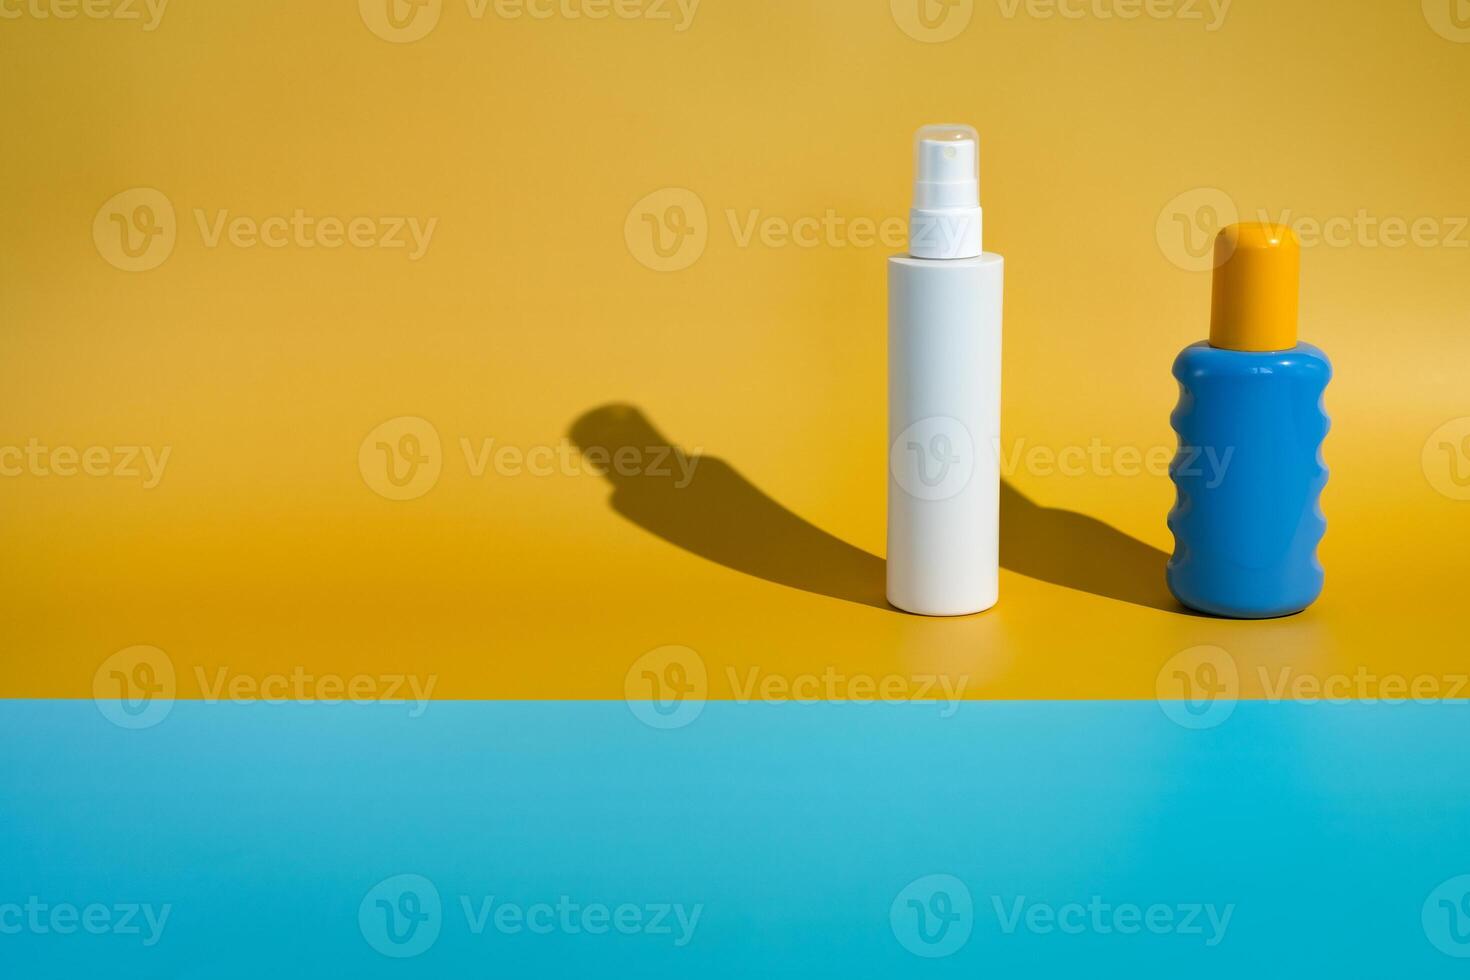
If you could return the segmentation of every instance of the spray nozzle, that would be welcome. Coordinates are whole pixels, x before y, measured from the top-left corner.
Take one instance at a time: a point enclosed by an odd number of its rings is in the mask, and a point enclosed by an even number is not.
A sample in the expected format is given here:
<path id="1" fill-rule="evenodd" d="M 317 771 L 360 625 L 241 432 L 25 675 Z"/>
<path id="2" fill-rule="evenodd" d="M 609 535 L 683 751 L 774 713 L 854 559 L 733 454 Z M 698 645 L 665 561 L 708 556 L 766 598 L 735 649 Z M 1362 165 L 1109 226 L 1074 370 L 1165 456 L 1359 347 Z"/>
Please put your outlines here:
<path id="1" fill-rule="evenodd" d="M 981 215 L 979 201 L 978 133 L 970 125 L 926 125 L 916 133 L 914 198 L 910 226 L 910 252 L 914 257 L 947 259 L 973 257 L 981 254 Z"/>
<path id="2" fill-rule="evenodd" d="M 978 136 L 971 126 L 924 126 L 916 136 L 915 196 L 914 207 L 921 208 L 979 207 L 978 180 Z"/>

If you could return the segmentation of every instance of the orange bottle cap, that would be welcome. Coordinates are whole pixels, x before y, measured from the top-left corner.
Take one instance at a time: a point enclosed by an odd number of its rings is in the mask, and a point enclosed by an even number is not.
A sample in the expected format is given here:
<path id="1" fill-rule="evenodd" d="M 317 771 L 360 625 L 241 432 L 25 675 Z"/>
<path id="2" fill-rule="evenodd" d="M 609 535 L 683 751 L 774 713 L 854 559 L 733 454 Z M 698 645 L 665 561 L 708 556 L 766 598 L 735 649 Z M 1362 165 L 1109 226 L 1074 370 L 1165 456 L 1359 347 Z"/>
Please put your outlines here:
<path id="1" fill-rule="evenodd" d="M 1243 351 L 1280 351 L 1295 348 L 1298 336 L 1300 252 L 1299 241 L 1290 227 L 1265 223 L 1242 223 L 1225 227 L 1215 241 L 1210 343 L 1212 347 Z"/>

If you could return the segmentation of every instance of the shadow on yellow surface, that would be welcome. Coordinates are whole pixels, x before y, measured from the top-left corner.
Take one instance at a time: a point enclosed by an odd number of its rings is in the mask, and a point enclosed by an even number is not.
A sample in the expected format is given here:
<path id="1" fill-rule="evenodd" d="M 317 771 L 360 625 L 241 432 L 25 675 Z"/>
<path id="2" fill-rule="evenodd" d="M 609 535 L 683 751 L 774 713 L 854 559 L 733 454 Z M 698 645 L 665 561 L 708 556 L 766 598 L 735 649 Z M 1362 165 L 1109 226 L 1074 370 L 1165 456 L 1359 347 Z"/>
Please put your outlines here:
<path id="1" fill-rule="evenodd" d="M 718 457 L 701 456 L 687 477 L 671 451 L 662 466 L 657 463 L 658 449 L 677 445 L 658 432 L 637 407 L 609 404 L 587 412 L 573 423 L 569 436 L 585 455 L 599 450 L 606 454 L 605 475 L 615 488 L 610 503 L 615 511 L 649 532 L 681 548 L 738 571 L 809 592 L 886 609 L 884 560 L 825 532 L 779 504 Z M 650 461 L 643 472 L 616 465 L 620 449 L 628 456 Z"/>
<path id="2" fill-rule="evenodd" d="M 570 437 L 605 473 L 614 490 L 610 502 L 615 511 L 643 529 L 681 548 L 732 569 L 796 589 L 884 609 L 894 609 L 885 601 L 884 560 L 821 529 L 773 500 L 723 460 L 713 457 L 686 458 L 635 406 L 612 404 L 590 410 L 571 424 Z M 1076 512 L 1039 506 L 1006 481 L 1001 482 L 1001 553 L 1003 566 L 1022 575 L 1118 601 L 1172 612 L 1187 613 L 1169 594 L 1164 582 L 1165 553 L 1099 520 Z"/>
<path id="3" fill-rule="evenodd" d="M 1040 506 L 1016 489 L 1009 481 L 1001 481 L 1001 560 L 1003 567 L 1029 577 L 1122 602 L 1190 616 L 1197 615 L 1175 601 L 1164 582 L 1168 554 L 1097 519 L 1080 513 Z"/>

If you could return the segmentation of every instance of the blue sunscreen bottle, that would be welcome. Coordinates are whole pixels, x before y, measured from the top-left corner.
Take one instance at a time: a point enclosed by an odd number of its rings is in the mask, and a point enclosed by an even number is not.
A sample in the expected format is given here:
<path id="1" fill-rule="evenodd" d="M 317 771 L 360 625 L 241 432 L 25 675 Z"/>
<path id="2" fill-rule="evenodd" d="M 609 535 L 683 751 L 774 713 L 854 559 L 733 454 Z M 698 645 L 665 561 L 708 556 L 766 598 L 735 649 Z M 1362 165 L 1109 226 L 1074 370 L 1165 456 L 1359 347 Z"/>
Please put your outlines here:
<path id="1" fill-rule="evenodd" d="M 1174 596 L 1187 607 L 1212 615 L 1237 618 L 1267 618 L 1299 613 L 1319 597 L 1325 576 L 1316 551 L 1326 527 L 1318 500 L 1328 477 L 1320 451 L 1330 423 L 1321 402 L 1333 369 L 1321 349 L 1297 341 L 1300 247 L 1291 229 L 1257 222 L 1226 227 L 1216 239 L 1210 339 L 1182 350 L 1172 369 L 1181 391 L 1171 420 L 1180 445 L 1170 471 L 1178 496 L 1168 521 L 1176 546 L 1167 568 L 1167 583 Z"/>

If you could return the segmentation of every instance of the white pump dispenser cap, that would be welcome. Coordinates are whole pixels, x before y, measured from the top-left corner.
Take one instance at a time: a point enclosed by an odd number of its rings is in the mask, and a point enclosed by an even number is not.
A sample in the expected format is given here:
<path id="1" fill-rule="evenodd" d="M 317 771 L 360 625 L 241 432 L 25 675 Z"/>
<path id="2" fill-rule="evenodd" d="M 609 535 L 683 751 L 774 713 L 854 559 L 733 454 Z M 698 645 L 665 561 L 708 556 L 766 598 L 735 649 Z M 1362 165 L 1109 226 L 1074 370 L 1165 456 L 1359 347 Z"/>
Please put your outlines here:
<path id="1" fill-rule="evenodd" d="M 915 183 L 913 207 L 910 218 L 910 253 L 913 257 L 927 259 L 954 259 L 979 257 L 982 253 L 982 212 L 979 201 L 978 158 L 978 134 L 973 127 L 962 125 L 929 125 L 918 130 L 915 141 Z"/>

